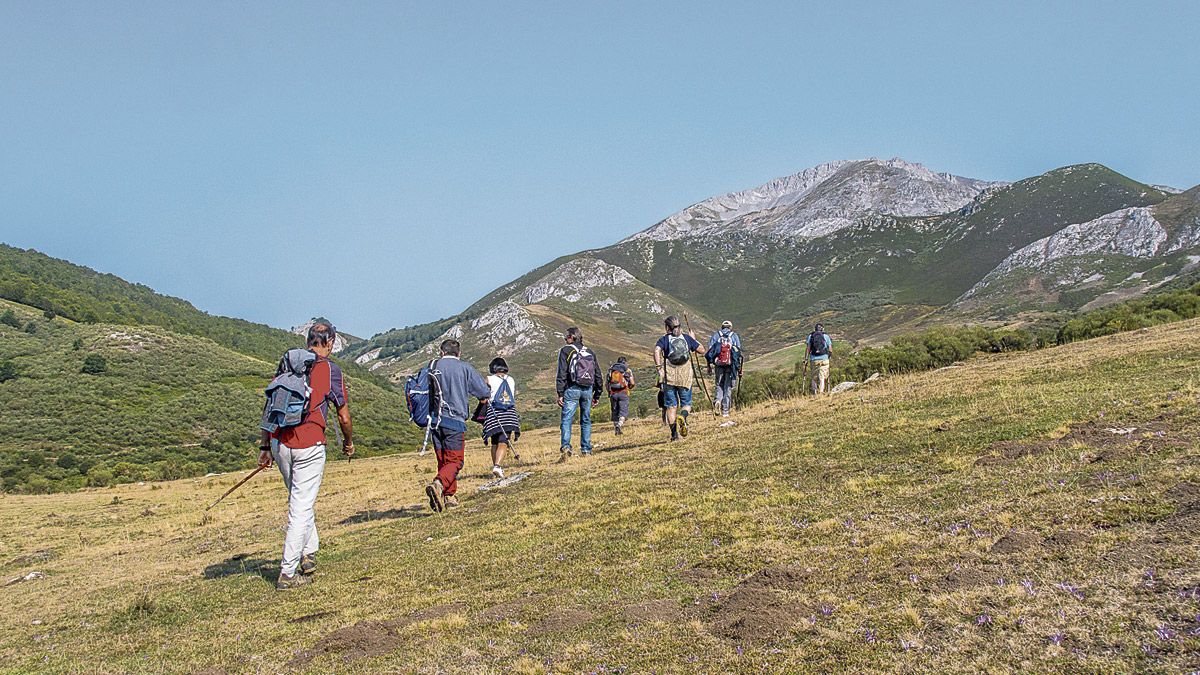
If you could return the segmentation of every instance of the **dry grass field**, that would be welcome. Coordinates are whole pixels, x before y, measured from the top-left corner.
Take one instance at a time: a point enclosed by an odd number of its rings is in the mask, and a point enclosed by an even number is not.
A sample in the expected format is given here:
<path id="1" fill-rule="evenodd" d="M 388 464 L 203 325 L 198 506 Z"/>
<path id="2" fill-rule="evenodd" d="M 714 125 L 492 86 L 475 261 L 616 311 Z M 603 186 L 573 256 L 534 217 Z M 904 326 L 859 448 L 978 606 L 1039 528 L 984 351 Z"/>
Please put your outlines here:
<path id="1" fill-rule="evenodd" d="M 421 490 L 433 471 L 433 456 L 404 455 L 329 464 L 317 510 L 323 545 L 315 584 L 287 593 L 274 592 L 286 499 L 278 474 L 265 472 L 206 515 L 204 507 L 241 476 L 235 474 L 45 496 L 0 495 L 0 668 L 10 672 L 660 672 L 1131 672 L 1200 670 L 1200 411 L 1200 322 L 1192 321 L 1029 353 L 983 358 L 937 372 L 886 379 L 832 398 L 779 401 L 740 412 L 731 428 L 698 413 L 689 439 L 670 445 L 657 423 L 642 421 L 622 438 L 598 428 L 596 456 L 557 464 L 557 432 L 530 432 L 520 447 L 531 477 L 506 489 L 479 493 L 489 465 L 477 438 L 469 443 L 460 509 L 435 516 L 426 508 Z"/>

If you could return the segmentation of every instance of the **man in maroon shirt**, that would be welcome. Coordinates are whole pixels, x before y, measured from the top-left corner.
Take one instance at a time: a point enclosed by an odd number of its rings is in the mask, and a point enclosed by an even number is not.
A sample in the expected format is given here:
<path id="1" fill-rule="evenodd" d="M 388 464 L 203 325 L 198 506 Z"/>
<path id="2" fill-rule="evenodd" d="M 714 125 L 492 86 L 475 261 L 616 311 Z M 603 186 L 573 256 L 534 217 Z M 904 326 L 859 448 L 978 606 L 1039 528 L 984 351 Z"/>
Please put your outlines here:
<path id="1" fill-rule="evenodd" d="M 329 361 L 336 336 L 335 327 L 326 323 L 316 323 L 309 329 L 306 346 L 318 357 L 309 372 L 310 397 L 307 411 L 301 423 L 272 434 L 263 433 L 259 463 L 263 466 L 278 465 L 288 492 L 288 520 L 281 562 L 281 572 L 276 584 L 276 590 L 287 590 L 309 583 L 316 568 L 315 555 L 320 545 L 315 522 L 315 503 L 322 479 L 326 456 L 325 437 L 330 402 L 335 406 L 343 438 L 343 453 L 348 457 L 353 454 L 352 427 L 344 378 L 340 368 Z"/>

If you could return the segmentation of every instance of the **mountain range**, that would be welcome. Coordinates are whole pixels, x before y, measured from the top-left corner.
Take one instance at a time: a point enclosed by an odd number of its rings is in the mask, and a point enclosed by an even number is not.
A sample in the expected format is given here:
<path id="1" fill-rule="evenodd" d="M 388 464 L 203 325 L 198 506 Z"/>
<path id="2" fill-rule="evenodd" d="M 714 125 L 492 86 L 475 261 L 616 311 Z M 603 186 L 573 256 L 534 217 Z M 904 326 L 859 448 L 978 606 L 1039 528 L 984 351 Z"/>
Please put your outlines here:
<path id="1" fill-rule="evenodd" d="M 435 353 L 437 343 L 449 336 L 461 340 L 465 355 L 481 364 L 498 354 L 515 363 L 536 390 L 546 391 L 562 330 L 577 324 L 604 361 L 622 353 L 644 368 L 665 313 L 686 314 L 698 334 L 709 331 L 723 319 L 733 320 L 753 356 L 795 345 L 820 319 L 837 339 L 868 342 L 938 322 L 1025 323 L 1052 313 L 1094 306 L 1142 294 L 1191 272 L 1200 260 L 1200 187 L 1185 191 L 1141 183 L 1099 164 L 1072 165 L 1011 183 L 960 177 L 895 158 L 829 162 L 749 189 L 710 198 L 686 208 L 613 245 L 561 257 L 489 293 L 455 317 L 383 333 L 349 347 L 343 354 L 365 367 L 398 379 Z"/>

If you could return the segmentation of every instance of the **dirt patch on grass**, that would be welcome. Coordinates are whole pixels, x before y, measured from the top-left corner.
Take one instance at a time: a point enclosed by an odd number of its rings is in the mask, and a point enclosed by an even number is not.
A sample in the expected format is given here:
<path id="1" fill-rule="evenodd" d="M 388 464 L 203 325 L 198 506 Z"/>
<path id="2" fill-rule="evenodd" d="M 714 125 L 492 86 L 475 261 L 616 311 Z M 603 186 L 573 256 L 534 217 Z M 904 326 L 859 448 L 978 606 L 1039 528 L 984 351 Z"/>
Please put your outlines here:
<path id="1" fill-rule="evenodd" d="M 987 571 L 976 567 L 961 566 L 943 575 L 938 581 L 937 585 L 940 590 L 947 592 L 952 592 L 984 586 L 994 582 L 996 577 Z"/>
<path id="2" fill-rule="evenodd" d="M 544 596 L 540 595 L 532 595 L 519 598 L 489 607 L 480 612 L 479 619 L 482 623 L 495 623 L 516 618 L 527 608 L 535 603 Z"/>
<path id="3" fill-rule="evenodd" d="M 339 654 L 347 662 L 386 654 L 403 646 L 404 640 L 398 633 L 396 628 L 379 621 L 365 621 L 331 632 L 319 640 L 312 648 L 301 653 L 289 662 L 289 666 L 296 668 L 304 667 L 316 658 L 328 654 Z"/>
<path id="4" fill-rule="evenodd" d="M 694 585 L 703 587 L 707 586 L 713 581 L 726 575 L 720 571 L 706 567 L 698 566 L 683 571 L 679 573 L 680 579 Z"/>
<path id="5" fill-rule="evenodd" d="M 995 542 L 990 549 L 990 552 L 1007 555 L 1023 551 L 1035 546 L 1039 543 L 1038 539 L 1033 535 L 1014 531 L 1005 535 Z"/>
<path id="6" fill-rule="evenodd" d="M 325 654 L 339 654 L 345 662 L 384 655 L 399 648 L 407 642 L 402 632 L 405 627 L 421 622 L 440 618 L 457 613 L 465 613 L 469 607 L 464 603 L 453 603 L 446 605 L 439 605 L 416 611 L 404 617 L 385 621 L 365 621 L 333 631 L 322 638 L 310 649 L 300 653 L 288 663 L 293 668 L 304 667 L 313 660 Z M 314 619 L 329 613 L 318 613 L 310 616 Z"/>
<path id="7" fill-rule="evenodd" d="M 742 587 L 760 587 L 787 590 L 802 590 L 806 588 L 809 574 L 803 567 L 792 565 L 778 565 L 760 569 L 744 581 Z"/>
<path id="8" fill-rule="evenodd" d="M 531 627 L 529 631 L 529 635 L 542 635 L 550 633 L 570 631 L 587 623 L 592 619 L 592 614 L 585 610 L 577 608 L 560 608 L 555 610 Z"/>
<path id="9" fill-rule="evenodd" d="M 1177 507 L 1176 516 L 1181 516 L 1200 511 L 1200 484 L 1185 481 L 1178 483 L 1164 493 L 1164 497 Z"/>
<path id="10" fill-rule="evenodd" d="M 681 620 L 684 616 L 684 610 L 676 600 L 667 598 L 645 602 L 625 607 L 622 613 L 627 620 L 635 622 L 675 622 Z"/>
<path id="11" fill-rule="evenodd" d="M 1088 538 L 1085 534 L 1072 530 L 1060 530 L 1045 538 L 1044 543 L 1047 547 L 1061 550 L 1075 547 L 1085 544 Z"/>
<path id="12" fill-rule="evenodd" d="M 984 466 L 1010 463 L 1025 457 L 1034 456 L 1079 444 L 1088 446 L 1096 451 L 1090 460 L 1099 462 L 1116 460 L 1138 451 L 1149 451 L 1187 446 L 1186 434 L 1175 415 L 1163 415 L 1150 421 L 1128 424 L 1097 420 L 1071 425 L 1067 434 L 1057 439 L 1017 440 L 1000 441 L 990 445 L 991 454 L 978 458 L 976 466 Z"/>
<path id="13" fill-rule="evenodd" d="M 716 606 L 708 623 L 710 632 L 714 635 L 738 642 L 757 642 L 777 640 L 787 635 L 797 623 L 799 617 L 807 613 L 803 604 L 786 596 L 783 592 L 772 588 L 742 585 Z"/>

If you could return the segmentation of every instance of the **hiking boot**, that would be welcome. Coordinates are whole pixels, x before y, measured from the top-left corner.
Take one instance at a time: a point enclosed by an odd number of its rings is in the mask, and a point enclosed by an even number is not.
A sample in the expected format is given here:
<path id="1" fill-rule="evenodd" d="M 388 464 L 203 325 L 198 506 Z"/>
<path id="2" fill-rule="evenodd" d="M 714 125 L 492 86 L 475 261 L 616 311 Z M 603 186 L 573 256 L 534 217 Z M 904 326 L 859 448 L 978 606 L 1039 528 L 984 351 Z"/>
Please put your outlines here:
<path id="1" fill-rule="evenodd" d="M 592 455 L 592 450 L 581 450 L 580 456 L 587 457 Z"/>
<path id="2" fill-rule="evenodd" d="M 426 491 L 429 501 L 430 508 L 435 512 L 441 512 L 443 509 L 442 498 L 443 500 L 443 488 L 440 480 L 436 479 L 430 485 L 426 487 Z"/>
<path id="3" fill-rule="evenodd" d="M 571 446 L 564 446 L 560 448 L 560 455 L 559 462 L 565 462 L 572 456 L 573 452 Z"/>
<path id="4" fill-rule="evenodd" d="M 677 418 L 678 432 L 680 437 L 687 437 L 688 433 L 688 428 L 687 415 L 682 414 Z"/>
<path id="5" fill-rule="evenodd" d="M 623 435 L 623 430 L 622 426 L 619 425 L 615 427 L 615 435 Z"/>
<path id="6" fill-rule="evenodd" d="M 455 495 L 444 495 L 444 504 L 446 508 L 458 508 L 460 505 L 459 501 Z"/>
<path id="7" fill-rule="evenodd" d="M 276 582 L 275 587 L 276 591 L 285 591 L 294 589 L 307 584 L 312 583 L 313 577 L 304 574 L 298 573 L 291 576 L 286 576 L 281 573 Z"/>
<path id="8" fill-rule="evenodd" d="M 494 477 L 498 479 L 504 479 L 504 473 L 502 469 L 499 465 L 494 465 L 491 472 Z"/>
<path id="9" fill-rule="evenodd" d="M 299 573 L 303 575 L 311 575 L 315 573 L 317 566 L 315 555 L 305 554 L 307 555 L 302 555 L 298 568 Z"/>

